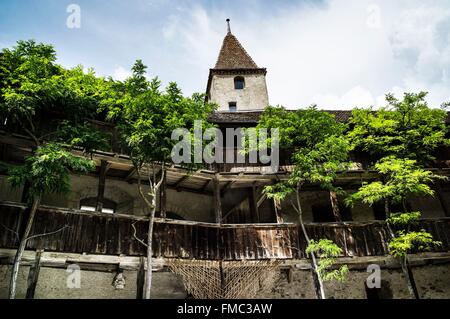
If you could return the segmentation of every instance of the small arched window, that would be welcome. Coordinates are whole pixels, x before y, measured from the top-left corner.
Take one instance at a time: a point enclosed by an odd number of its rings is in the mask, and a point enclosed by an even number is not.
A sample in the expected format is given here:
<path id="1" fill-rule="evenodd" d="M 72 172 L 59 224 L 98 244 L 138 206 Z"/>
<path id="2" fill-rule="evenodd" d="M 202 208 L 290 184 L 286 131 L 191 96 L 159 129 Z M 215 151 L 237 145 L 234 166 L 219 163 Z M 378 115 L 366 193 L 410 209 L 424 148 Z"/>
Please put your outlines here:
<path id="1" fill-rule="evenodd" d="M 238 76 L 234 78 L 234 86 L 236 90 L 240 90 L 244 89 L 245 85 L 245 82 L 244 77 L 240 76 Z"/>
<path id="2" fill-rule="evenodd" d="M 97 199 L 96 197 L 92 197 L 90 198 L 86 198 L 81 200 L 80 203 L 80 210 L 87 211 L 92 211 L 92 212 L 96 211 Z M 115 213 L 117 204 L 114 201 L 104 198 L 103 201 L 102 213 L 113 214 Z"/>

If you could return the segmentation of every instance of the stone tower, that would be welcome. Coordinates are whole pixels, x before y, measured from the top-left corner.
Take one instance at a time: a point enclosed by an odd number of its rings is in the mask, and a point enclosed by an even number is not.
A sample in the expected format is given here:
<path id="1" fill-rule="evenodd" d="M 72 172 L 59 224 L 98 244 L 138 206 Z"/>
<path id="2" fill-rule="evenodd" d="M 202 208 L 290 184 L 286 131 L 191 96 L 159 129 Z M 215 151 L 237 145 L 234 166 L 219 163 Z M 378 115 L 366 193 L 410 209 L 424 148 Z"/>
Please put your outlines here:
<path id="1" fill-rule="evenodd" d="M 229 21 L 227 18 L 228 27 L 228 31 L 223 41 L 217 62 L 214 68 L 210 70 L 207 87 L 206 96 L 206 100 L 210 102 L 217 103 L 219 107 L 218 111 L 223 112 L 242 112 L 263 110 L 268 104 L 268 97 L 266 81 L 266 74 L 267 72 L 265 68 L 259 68 L 242 46 L 235 36 L 231 32 Z"/>

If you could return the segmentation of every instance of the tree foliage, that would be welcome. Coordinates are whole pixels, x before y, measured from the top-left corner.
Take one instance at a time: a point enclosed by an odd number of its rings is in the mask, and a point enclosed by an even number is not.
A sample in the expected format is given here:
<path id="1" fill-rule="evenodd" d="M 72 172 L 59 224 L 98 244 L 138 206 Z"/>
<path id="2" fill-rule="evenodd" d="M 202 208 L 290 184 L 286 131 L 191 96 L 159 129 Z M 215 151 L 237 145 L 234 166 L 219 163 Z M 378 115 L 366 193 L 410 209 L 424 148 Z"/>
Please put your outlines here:
<path id="1" fill-rule="evenodd" d="M 372 205 L 385 199 L 389 200 L 393 204 L 403 204 L 409 196 L 434 196 L 434 191 L 429 184 L 436 180 L 443 179 L 443 177 L 434 174 L 430 171 L 419 168 L 416 160 L 404 159 L 391 156 L 382 159 L 374 165 L 377 172 L 383 177 L 384 181 L 377 181 L 370 183 L 364 183 L 357 192 L 351 195 L 347 200 L 350 204 L 355 201 L 360 201 L 367 204 Z"/>
<path id="2" fill-rule="evenodd" d="M 428 250 L 440 243 L 433 240 L 432 236 L 423 229 L 414 230 L 414 227 L 417 223 L 421 215 L 421 212 L 411 212 L 406 205 L 407 198 L 411 196 L 433 196 L 434 192 L 430 185 L 433 181 L 443 179 L 444 177 L 436 175 L 429 171 L 420 168 L 415 160 L 403 159 L 392 157 L 388 157 L 379 161 L 375 166 L 376 170 L 383 176 L 383 181 L 378 181 L 363 185 L 359 190 L 348 198 L 349 203 L 360 201 L 372 205 L 377 202 L 385 200 L 393 204 L 402 204 L 403 211 L 399 212 L 395 212 L 389 211 L 387 221 L 393 232 L 393 238 L 389 243 L 389 249 L 391 254 L 395 256 L 405 258 L 407 254 L 416 251 Z"/>
<path id="3" fill-rule="evenodd" d="M 98 113 L 98 109 L 103 100 L 104 92 L 107 88 L 106 81 L 102 78 L 97 77 L 93 71 L 84 72 L 83 67 L 79 66 L 72 69 L 65 69 L 56 63 L 56 55 L 53 46 L 30 40 L 28 41 L 18 41 L 16 46 L 11 49 L 6 48 L 1 51 L 0 58 L 0 114 L 3 124 L 10 130 L 24 132 L 38 145 L 45 141 L 55 139 L 58 131 L 58 123 L 63 120 L 67 123 L 65 130 L 74 127 L 77 134 L 85 133 L 90 135 L 93 129 L 86 124 L 86 120 L 95 118 Z M 88 143 L 91 145 L 84 145 L 91 149 L 96 147 L 95 143 Z M 81 131 L 75 127 L 82 125 L 85 130 Z M 85 139 L 80 134 L 79 139 Z"/>
<path id="4" fill-rule="evenodd" d="M 435 241 L 430 233 L 429 233 L 424 230 L 419 231 L 399 231 L 396 237 L 392 239 L 389 243 L 389 247 L 390 253 L 394 256 L 404 258 L 409 253 L 424 251 L 430 250 L 432 246 L 433 247 L 441 245 L 441 241 Z"/>
<path id="5" fill-rule="evenodd" d="M 443 109 L 430 109 L 425 100 L 427 92 L 405 93 L 402 101 L 389 94 L 385 95 L 389 105 L 376 111 L 372 109 L 354 109 L 350 121 L 351 129 L 348 134 L 352 149 L 360 152 L 364 152 L 368 154 L 373 163 L 384 157 L 394 155 L 400 158 L 409 158 L 424 164 L 435 158 L 435 151 L 439 146 L 450 145 L 446 134 L 448 130 L 445 121 L 447 114 Z"/>
<path id="6" fill-rule="evenodd" d="M 337 122 L 333 115 L 319 110 L 314 106 L 305 109 L 294 111 L 288 111 L 281 107 L 268 107 L 259 121 L 257 128 L 279 129 L 280 149 L 287 149 L 292 151 L 293 171 L 290 176 L 288 182 L 266 187 L 266 192 L 272 197 L 283 199 L 294 190 L 297 184 L 307 182 L 320 184 L 323 188 L 331 190 L 339 190 L 332 184 L 338 172 L 347 170 L 349 164 L 348 157 L 349 145 L 344 136 L 345 124 Z"/>
<path id="7" fill-rule="evenodd" d="M 112 83 L 116 88 L 115 92 L 109 98 L 114 100 L 107 109 L 108 117 L 116 122 L 124 139 L 131 150 L 132 157 L 139 163 L 164 162 L 170 161 L 172 148 L 178 142 L 171 139 L 173 130 L 180 128 L 193 129 L 194 121 L 201 120 L 204 128 L 211 126 L 206 120 L 209 114 L 215 109 L 215 105 L 208 103 L 204 103 L 204 96 L 195 93 L 192 97 L 184 97 L 176 83 L 172 82 L 163 90 L 160 81 L 156 77 L 149 81 L 145 78 L 145 71 L 147 67 L 138 59 L 132 69 L 132 76 L 123 83 Z"/>
<path id="8" fill-rule="evenodd" d="M 338 268 L 332 269 L 336 262 L 336 258 L 342 254 L 342 249 L 338 246 L 332 241 L 327 239 L 322 239 L 318 241 L 311 240 L 307 246 L 306 253 L 310 254 L 313 253 L 317 254 L 320 258 L 318 265 L 318 273 L 322 280 L 327 281 L 331 281 L 333 280 L 342 282 L 346 280 L 347 275 L 349 271 L 348 266 L 344 265 Z"/>
<path id="9" fill-rule="evenodd" d="M 12 186 L 19 187 L 28 182 L 30 186 L 29 193 L 33 196 L 39 196 L 50 193 L 63 193 L 67 194 L 70 190 L 70 173 L 87 173 L 94 170 L 95 166 L 93 162 L 89 160 L 75 156 L 69 151 L 63 149 L 59 146 L 55 144 L 48 144 L 38 148 L 34 154 L 26 158 L 25 165 L 11 168 L 8 179 Z"/>

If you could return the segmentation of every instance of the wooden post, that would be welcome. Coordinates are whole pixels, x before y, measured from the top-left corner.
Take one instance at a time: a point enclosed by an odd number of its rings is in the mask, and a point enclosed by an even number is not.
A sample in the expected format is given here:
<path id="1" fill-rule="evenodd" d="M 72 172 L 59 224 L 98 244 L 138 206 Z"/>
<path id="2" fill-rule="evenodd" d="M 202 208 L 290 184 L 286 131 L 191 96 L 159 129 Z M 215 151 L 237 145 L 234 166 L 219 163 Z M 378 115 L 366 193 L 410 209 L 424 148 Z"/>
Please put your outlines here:
<path id="1" fill-rule="evenodd" d="M 329 192 L 331 205 L 334 217 L 336 222 L 342 222 L 342 218 L 340 212 L 339 205 L 337 197 L 337 193 L 333 191 L 331 191 Z"/>
<path id="2" fill-rule="evenodd" d="M 35 290 L 36 288 L 40 270 L 41 262 L 41 257 L 43 250 L 37 250 L 36 252 L 35 261 L 33 265 L 30 268 L 28 276 L 27 285 L 26 299 L 34 299 Z"/>
<path id="3" fill-rule="evenodd" d="M 166 178 L 165 176 L 162 185 L 161 183 L 160 192 L 160 217 L 162 218 L 166 218 L 166 211 L 167 193 L 166 182 Z"/>
<path id="4" fill-rule="evenodd" d="M 436 194 L 437 194 L 438 197 L 442 207 L 445 214 L 445 216 L 450 217 L 450 208 L 446 199 L 445 200 L 445 196 L 443 194 L 441 183 L 438 183 L 437 190 Z"/>
<path id="5" fill-rule="evenodd" d="M 216 221 L 217 225 L 222 223 L 222 214 L 221 197 L 221 193 L 219 180 L 217 176 L 217 174 L 213 181 L 213 187 L 214 201 L 215 211 Z"/>
<path id="6" fill-rule="evenodd" d="M 140 261 L 139 268 L 137 274 L 137 280 L 136 284 L 137 288 L 136 291 L 136 299 L 143 299 L 143 293 L 145 282 L 145 261 L 144 257 L 140 257 Z"/>
<path id="7" fill-rule="evenodd" d="M 284 220 L 282 216 L 280 210 L 281 212 L 281 202 L 277 200 L 275 198 L 271 201 L 273 201 L 273 209 L 276 217 L 276 221 L 278 224 L 283 223 L 284 223 Z"/>
<path id="8" fill-rule="evenodd" d="M 106 174 L 108 167 L 108 162 L 102 159 L 101 164 L 99 179 L 98 190 L 97 198 L 96 211 L 101 212 L 103 208 L 103 203 L 105 187 L 106 178 Z"/>
<path id="9" fill-rule="evenodd" d="M 259 223 L 259 208 L 257 203 L 256 188 L 254 184 L 251 189 L 249 191 L 249 203 L 250 209 L 252 216 L 252 222 L 255 223 Z"/>

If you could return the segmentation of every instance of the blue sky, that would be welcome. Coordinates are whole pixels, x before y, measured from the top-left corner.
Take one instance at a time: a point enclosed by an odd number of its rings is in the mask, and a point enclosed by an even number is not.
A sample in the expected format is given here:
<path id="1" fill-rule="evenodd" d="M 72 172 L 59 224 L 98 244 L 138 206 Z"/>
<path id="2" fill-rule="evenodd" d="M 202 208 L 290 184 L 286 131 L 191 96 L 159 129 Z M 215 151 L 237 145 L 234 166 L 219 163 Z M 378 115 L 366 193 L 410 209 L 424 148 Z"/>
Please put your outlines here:
<path id="1" fill-rule="evenodd" d="M 303 107 L 316 102 L 323 109 L 347 109 L 355 106 L 384 105 L 384 93 L 392 92 L 398 95 L 405 91 L 426 90 L 430 92 L 429 103 L 437 108 L 442 102 L 450 100 L 450 0 L 366 0 L 230 1 L 137 0 L 124 1 L 62 0 L 0 0 L 0 47 L 10 47 L 19 39 L 34 39 L 55 45 L 60 63 L 68 68 L 79 64 L 94 68 L 98 74 L 123 79 L 135 60 L 141 58 L 149 67 L 149 77 L 157 75 L 165 82 L 176 81 L 186 94 L 205 90 L 209 68 L 214 66 L 226 29 L 225 18 L 231 18 L 232 30 L 259 66 L 266 67 L 270 104 L 282 104 L 289 108 Z M 78 4 L 81 10 L 81 29 L 71 29 L 66 26 L 68 4 Z"/>

